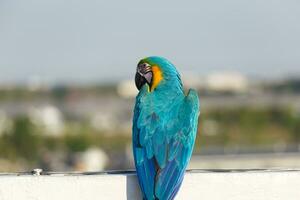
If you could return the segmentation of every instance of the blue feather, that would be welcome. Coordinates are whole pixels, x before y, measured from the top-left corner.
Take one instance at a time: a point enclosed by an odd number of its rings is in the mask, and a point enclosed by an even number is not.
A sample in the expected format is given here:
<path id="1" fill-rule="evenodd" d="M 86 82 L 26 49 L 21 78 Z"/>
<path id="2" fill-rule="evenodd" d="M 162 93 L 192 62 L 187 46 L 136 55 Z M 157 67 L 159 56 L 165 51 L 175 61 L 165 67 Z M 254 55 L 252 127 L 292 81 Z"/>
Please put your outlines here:
<path id="1" fill-rule="evenodd" d="M 154 90 L 150 93 L 147 83 L 142 87 L 136 99 L 133 122 L 133 151 L 139 183 L 143 194 L 143 198 L 147 200 L 172 200 L 176 195 L 182 182 L 186 168 L 191 157 L 196 136 L 199 108 L 199 102 L 197 92 L 191 89 L 185 97 L 179 74 L 174 66 L 168 61 L 160 57 L 150 57 L 143 60 L 151 65 L 159 66 L 162 72 L 163 79 Z"/>

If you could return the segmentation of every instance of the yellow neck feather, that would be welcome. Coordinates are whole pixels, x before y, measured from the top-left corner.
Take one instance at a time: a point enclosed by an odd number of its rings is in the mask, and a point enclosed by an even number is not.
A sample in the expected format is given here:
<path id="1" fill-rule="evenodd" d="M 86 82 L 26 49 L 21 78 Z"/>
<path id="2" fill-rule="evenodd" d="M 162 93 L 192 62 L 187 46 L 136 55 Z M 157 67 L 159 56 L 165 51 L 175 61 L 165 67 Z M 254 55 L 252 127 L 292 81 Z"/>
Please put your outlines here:
<path id="1" fill-rule="evenodd" d="M 161 69 L 157 66 L 152 66 L 153 79 L 152 80 L 152 85 L 150 89 L 151 93 L 154 90 L 163 78 Z"/>

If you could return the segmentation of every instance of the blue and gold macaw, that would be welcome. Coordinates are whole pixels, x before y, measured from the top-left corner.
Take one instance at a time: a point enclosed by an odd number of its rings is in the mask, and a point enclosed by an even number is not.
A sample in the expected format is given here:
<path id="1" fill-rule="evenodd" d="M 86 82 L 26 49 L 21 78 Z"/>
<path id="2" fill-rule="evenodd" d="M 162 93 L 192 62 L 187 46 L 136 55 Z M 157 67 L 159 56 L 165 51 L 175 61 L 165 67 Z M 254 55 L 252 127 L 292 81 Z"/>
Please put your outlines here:
<path id="1" fill-rule="evenodd" d="M 195 90 L 190 89 L 186 96 L 184 92 L 180 76 L 173 64 L 161 57 L 149 57 L 141 60 L 138 64 L 135 79 L 136 86 L 139 92 L 136 98 L 133 121 L 133 150 L 135 165 L 140 186 L 144 200 L 172 200 L 177 193 L 183 180 L 185 170 L 191 157 L 196 136 L 199 112 L 199 101 L 198 96 Z"/>

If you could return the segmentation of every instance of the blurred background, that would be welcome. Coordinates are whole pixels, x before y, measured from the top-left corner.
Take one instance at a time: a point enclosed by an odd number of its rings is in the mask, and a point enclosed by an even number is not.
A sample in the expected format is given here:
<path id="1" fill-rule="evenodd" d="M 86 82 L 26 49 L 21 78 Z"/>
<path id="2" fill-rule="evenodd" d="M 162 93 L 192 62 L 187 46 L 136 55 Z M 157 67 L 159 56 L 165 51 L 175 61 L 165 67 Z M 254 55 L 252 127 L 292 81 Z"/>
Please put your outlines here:
<path id="1" fill-rule="evenodd" d="M 201 98 L 201 114 L 197 139 L 193 157 L 189 168 L 284 168 L 300 167 L 300 9 L 299 2 L 294 0 L 278 1 L 271 0 L 259 1 L 230 0 L 226 1 L 128 1 L 28 0 L 0 0 L 0 172 L 26 171 L 36 168 L 54 171 L 91 171 L 125 169 L 134 169 L 131 148 L 131 122 L 134 99 L 137 92 L 133 81 L 137 62 L 143 57 L 154 55 L 166 57 L 176 65 L 181 74 L 186 88 L 192 87 L 198 90 Z"/>

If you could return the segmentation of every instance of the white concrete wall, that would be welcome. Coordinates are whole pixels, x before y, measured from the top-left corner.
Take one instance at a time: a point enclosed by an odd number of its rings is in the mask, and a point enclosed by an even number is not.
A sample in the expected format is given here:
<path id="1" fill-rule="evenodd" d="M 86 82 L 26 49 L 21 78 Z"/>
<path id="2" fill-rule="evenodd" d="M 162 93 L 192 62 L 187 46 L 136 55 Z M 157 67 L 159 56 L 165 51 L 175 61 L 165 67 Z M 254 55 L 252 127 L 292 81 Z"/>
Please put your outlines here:
<path id="1" fill-rule="evenodd" d="M 36 176 L 31 175 L 9 174 L 0 174 L 0 200 L 96 200 L 130 200 L 141 199 L 136 177 L 134 173 L 114 174 L 96 173 L 91 175 L 75 174 L 56 174 Z M 176 199 L 179 200 L 271 200 L 300 200 L 300 170 L 275 170 L 224 171 L 202 171 L 198 170 L 187 172 L 181 189 Z"/>

